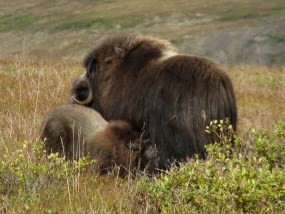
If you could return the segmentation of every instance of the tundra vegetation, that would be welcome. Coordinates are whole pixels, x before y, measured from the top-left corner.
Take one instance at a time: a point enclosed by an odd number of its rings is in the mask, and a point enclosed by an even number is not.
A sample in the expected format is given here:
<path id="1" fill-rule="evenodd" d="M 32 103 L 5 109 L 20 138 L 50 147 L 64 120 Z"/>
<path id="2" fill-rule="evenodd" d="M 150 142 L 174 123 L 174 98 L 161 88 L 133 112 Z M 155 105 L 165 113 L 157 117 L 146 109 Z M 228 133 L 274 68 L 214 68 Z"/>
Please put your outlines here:
<path id="1" fill-rule="evenodd" d="M 0 213 L 283 213 L 285 209 L 285 147 L 285 88 L 284 45 L 285 41 L 284 12 L 284 0 L 249 0 L 244 2 L 223 0 L 196 0 L 162 1 L 149 0 L 117 1 L 110 0 L 90 1 L 61 0 L 53 1 L 16 0 L 12 1 L 1 1 L 0 28 L 0 204 Z M 44 155 L 42 142 L 38 141 L 41 122 L 48 111 L 68 100 L 70 87 L 74 79 L 82 73 L 83 69 L 79 62 L 104 34 L 114 34 L 123 30 L 133 30 L 170 41 L 180 52 L 204 56 L 227 65 L 225 69 L 233 82 L 238 108 L 238 132 L 234 134 L 235 144 L 231 147 L 228 140 L 232 133 L 226 121 L 213 121 L 206 131 L 214 133 L 218 130 L 224 130 L 219 136 L 219 143 L 208 146 L 208 156 L 206 160 L 194 158 L 155 177 L 149 177 L 143 174 L 134 178 L 130 175 L 123 179 L 119 177 L 115 171 L 106 176 L 101 176 L 88 170 L 89 166 L 97 163 L 87 157 L 73 162 L 68 162 L 54 155 L 48 157 Z"/>
<path id="2" fill-rule="evenodd" d="M 161 174 L 154 177 L 150 177 L 143 174 L 138 176 L 134 179 L 131 175 L 124 179 L 120 178 L 115 171 L 106 176 L 101 176 L 88 170 L 88 166 L 95 163 L 87 157 L 73 162 L 68 162 L 54 155 L 46 157 L 43 152 L 43 143 L 37 140 L 39 136 L 39 128 L 44 116 L 52 107 L 57 106 L 68 100 L 70 87 L 75 77 L 82 73 L 82 67 L 77 61 L 57 60 L 34 60 L 14 57 L 14 58 L 0 58 L 0 136 L 0 211 L 10 213 L 132 213 L 276 213 L 285 210 L 285 169 L 285 72 L 284 67 L 246 66 L 235 66 L 224 68 L 232 79 L 237 100 L 239 118 L 237 134 L 232 132 L 226 121 L 213 121 L 205 131 L 213 133 L 223 131 L 219 136 L 219 143 L 207 147 L 208 155 L 207 160 L 201 160 L 197 158 L 190 159 L 187 163 L 182 163 Z M 232 135 L 235 139 L 235 143 L 232 148 L 229 139 Z"/>

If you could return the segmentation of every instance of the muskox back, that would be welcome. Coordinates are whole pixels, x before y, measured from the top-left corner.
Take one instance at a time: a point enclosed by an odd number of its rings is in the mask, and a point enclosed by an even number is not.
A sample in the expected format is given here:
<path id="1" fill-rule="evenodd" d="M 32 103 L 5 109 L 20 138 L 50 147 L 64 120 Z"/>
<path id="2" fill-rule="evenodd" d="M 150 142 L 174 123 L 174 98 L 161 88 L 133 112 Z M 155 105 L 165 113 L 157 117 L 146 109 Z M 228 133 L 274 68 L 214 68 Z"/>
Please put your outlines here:
<path id="1" fill-rule="evenodd" d="M 144 88 L 149 89 L 144 96 L 144 102 L 149 103 L 142 110 L 146 112 L 145 118 L 151 138 L 156 144 L 158 148 L 160 162 L 163 166 L 167 160 L 182 160 L 195 154 L 201 155 L 199 156 L 205 159 L 205 145 L 218 139 L 215 134 L 207 134 L 205 131 L 206 127 L 212 120 L 229 118 L 232 125 L 236 129 L 237 116 L 235 98 L 231 81 L 224 71 L 220 67 L 208 60 L 200 57 L 178 55 L 170 58 L 153 66 L 151 69 L 157 71 L 156 75 L 148 75 L 143 82 Z M 138 85 L 134 91 L 138 91 L 142 85 Z"/>
<path id="2" fill-rule="evenodd" d="M 123 35 L 109 38 L 98 45 L 85 59 L 86 75 L 93 93 L 92 107 L 100 112 L 106 120 L 121 119 L 131 122 L 138 130 L 145 126 L 152 144 L 157 150 L 157 167 L 164 170 L 172 161 L 181 161 L 196 154 L 205 159 L 206 153 L 204 146 L 215 141 L 217 136 L 206 134 L 205 129 L 211 120 L 218 120 L 228 118 L 234 129 L 236 129 L 237 115 L 235 97 L 231 80 L 221 67 L 207 59 L 193 56 L 176 54 L 171 46 L 163 41 L 151 38 L 133 35 Z"/>
<path id="3" fill-rule="evenodd" d="M 60 156 L 64 156 L 68 159 L 72 159 L 76 160 L 83 156 L 83 148 L 86 146 L 82 144 L 84 144 L 88 138 L 89 139 L 97 132 L 106 128 L 108 124 L 102 117 L 100 114 L 92 109 L 83 107 L 83 106 L 72 104 L 68 104 L 59 106 L 52 109 L 46 116 L 43 122 L 42 127 L 40 139 L 45 140 L 45 147 L 47 154 L 54 153 L 59 153 Z"/>

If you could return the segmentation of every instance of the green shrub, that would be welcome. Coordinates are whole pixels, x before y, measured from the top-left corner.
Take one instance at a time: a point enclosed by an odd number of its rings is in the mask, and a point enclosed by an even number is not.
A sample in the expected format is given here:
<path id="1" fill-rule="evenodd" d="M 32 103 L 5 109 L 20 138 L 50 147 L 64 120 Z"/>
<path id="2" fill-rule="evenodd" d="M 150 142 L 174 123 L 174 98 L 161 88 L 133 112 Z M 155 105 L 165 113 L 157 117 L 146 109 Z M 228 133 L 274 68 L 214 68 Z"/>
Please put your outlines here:
<path id="1" fill-rule="evenodd" d="M 249 130 L 247 136 L 243 138 L 233 135 L 229 135 L 231 128 L 224 122 L 213 121 L 206 131 L 211 133 L 216 132 L 219 138 L 219 143 L 207 146 L 208 156 L 207 160 L 200 160 L 196 158 L 189 160 L 188 163 L 183 163 L 178 167 L 175 166 L 165 173 L 155 178 L 142 177 L 137 183 L 138 198 L 142 206 L 147 206 L 149 211 L 165 213 L 256 213 L 277 213 L 285 210 L 285 172 L 284 168 L 285 160 L 285 117 L 276 125 L 274 135 L 268 136 L 264 131 Z M 234 146 L 231 141 L 234 137 Z"/>
<path id="2" fill-rule="evenodd" d="M 60 193 L 63 188 L 66 193 L 66 186 L 69 190 L 76 188 L 75 178 L 82 172 L 86 171 L 89 165 L 94 163 L 88 158 L 82 158 L 78 161 L 68 162 L 54 154 L 47 157 L 44 153 L 43 144 L 40 142 L 14 142 L 14 147 L 10 150 L 6 148 L 1 158 L 0 167 L 0 196 L 2 195 L 9 199 L 9 203 L 4 206 L 12 205 L 18 201 L 21 201 L 22 207 L 18 208 L 21 210 L 29 210 L 31 205 L 36 205 L 39 201 L 44 192 L 51 195 Z"/>

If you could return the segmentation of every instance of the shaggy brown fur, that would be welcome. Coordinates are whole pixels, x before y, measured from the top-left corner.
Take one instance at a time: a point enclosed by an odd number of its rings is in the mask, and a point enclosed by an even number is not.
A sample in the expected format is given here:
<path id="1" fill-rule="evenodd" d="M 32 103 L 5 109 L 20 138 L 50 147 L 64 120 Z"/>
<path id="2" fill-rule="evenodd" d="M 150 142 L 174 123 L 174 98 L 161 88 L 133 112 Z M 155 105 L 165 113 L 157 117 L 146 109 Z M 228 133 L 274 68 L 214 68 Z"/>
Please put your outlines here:
<path id="1" fill-rule="evenodd" d="M 206 134 L 205 127 L 211 120 L 229 118 L 232 125 L 236 130 L 237 116 L 235 97 L 231 80 L 220 66 L 204 58 L 193 56 L 175 54 L 170 44 L 161 40 L 135 35 L 122 35 L 108 38 L 101 42 L 85 59 L 86 75 L 93 93 L 92 107 L 99 112 L 107 120 L 116 119 L 130 121 L 138 130 L 145 125 L 149 134 L 151 145 L 156 147 L 158 152 L 157 157 L 158 163 L 157 168 L 166 169 L 173 160 L 180 161 L 197 154 L 204 158 L 206 154 L 204 146 L 216 140 L 215 136 Z"/>
<path id="2" fill-rule="evenodd" d="M 96 166 L 102 173 L 114 168 L 115 165 L 123 168 L 122 170 L 134 168 L 138 166 L 138 160 L 141 147 L 140 139 L 141 135 L 139 132 L 134 131 L 131 125 L 124 121 L 112 121 L 109 123 L 104 120 L 99 113 L 90 108 L 87 108 L 79 105 L 71 104 L 67 104 L 55 108 L 47 114 L 46 119 L 44 120 L 40 139 L 41 138 L 45 143 L 45 147 L 47 154 L 58 152 L 60 156 L 64 156 L 70 160 L 76 160 L 84 156 L 88 155 L 97 160 Z"/>

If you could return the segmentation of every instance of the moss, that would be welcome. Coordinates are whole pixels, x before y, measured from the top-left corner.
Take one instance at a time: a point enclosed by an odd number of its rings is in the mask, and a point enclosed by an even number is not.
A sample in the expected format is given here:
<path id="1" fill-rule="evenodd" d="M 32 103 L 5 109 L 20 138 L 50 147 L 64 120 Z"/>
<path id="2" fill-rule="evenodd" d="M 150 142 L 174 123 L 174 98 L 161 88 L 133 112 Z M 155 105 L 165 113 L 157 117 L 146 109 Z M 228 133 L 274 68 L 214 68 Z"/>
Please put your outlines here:
<path id="1" fill-rule="evenodd" d="M 33 14 L 27 13 L 29 14 L 17 14 L 13 15 L 13 14 L 0 17 L 0 32 L 4 32 L 14 30 L 20 30 L 25 29 L 32 25 L 35 20 L 36 20 L 36 16 Z"/>
<path id="2" fill-rule="evenodd" d="M 85 19 L 69 21 L 66 21 L 60 24 L 56 25 L 53 29 L 54 31 L 58 31 L 73 30 L 80 29 L 89 28 L 95 25 L 108 25 L 109 23 L 110 22 L 106 19 L 102 18 L 91 18 L 89 19 Z"/>

